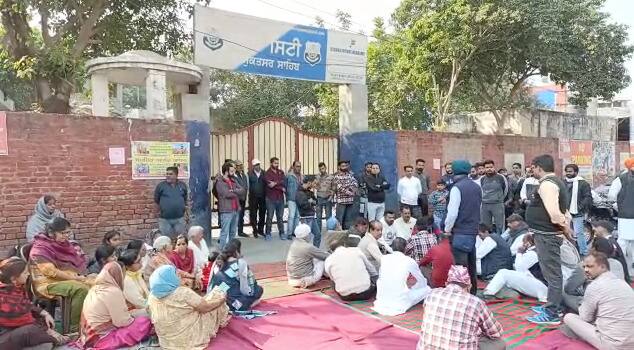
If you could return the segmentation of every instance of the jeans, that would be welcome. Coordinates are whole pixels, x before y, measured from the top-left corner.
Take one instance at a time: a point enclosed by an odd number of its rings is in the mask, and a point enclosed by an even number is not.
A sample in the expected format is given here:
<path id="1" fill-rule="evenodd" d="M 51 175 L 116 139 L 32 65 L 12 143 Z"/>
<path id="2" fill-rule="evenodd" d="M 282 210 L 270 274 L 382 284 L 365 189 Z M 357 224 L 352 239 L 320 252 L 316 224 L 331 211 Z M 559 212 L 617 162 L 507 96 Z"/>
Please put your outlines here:
<path id="1" fill-rule="evenodd" d="M 220 213 L 221 220 L 220 243 L 220 250 L 222 250 L 227 243 L 236 236 L 239 211 L 233 211 L 235 212 Z"/>
<path id="2" fill-rule="evenodd" d="M 584 220 L 584 216 L 580 216 L 576 217 L 572 217 L 571 225 L 576 239 L 580 255 L 584 256 L 588 255 L 588 248 L 586 239 L 585 234 Z"/>
<path id="3" fill-rule="evenodd" d="M 546 234 L 534 233 L 533 235 L 540 268 L 544 278 L 548 287 L 548 302 L 545 306 L 546 310 L 552 315 L 558 315 L 562 308 L 563 279 L 561 265 L 561 256 L 560 251 L 563 238 L 555 234 Z"/>
<path id="4" fill-rule="evenodd" d="M 287 200 L 288 211 L 287 226 L 287 230 L 286 232 L 290 235 L 294 234 L 294 229 L 298 226 L 299 222 L 299 213 L 297 205 L 298 204 L 294 201 L 289 200 L 288 202 Z"/>
<path id="5" fill-rule="evenodd" d="M 331 201 L 327 198 L 319 198 L 318 196 L 317 200 L 317 204 L 316 208 L 317 212 L 318 226 L 321 232 L 321 228 L 323 224 L 323 219 L 329 220 L 332 215 L 332 207 L 333 205 Z M 323 215 L 324 209 L 326 213 L 325 218 Z"/>
<path id="6" fill-rule="evenodd" d="M 310 226 L 312 235 L 313 235 L 313 245 L 318 248 L 320 247 L 321 243 L 321 231 L 319 227 L 316 219 L 311 217 L 304 217 L 306 218 L 301 218 L 301 222 L 302 222 L 307 225 Z"/>
<path id="7" fill-rule="evenodd" d="M 267 209 L 266 218 L 266 236 L 271 236 L 272 224 L 273 216 L 275 213 L 277 225 L 280 237 L 284 237 L 284 224 L 283 219 L 284 207 L 284 203 L 283 199 L 277 200 L 273 200 L 266 198 L 266 211 Z"/>
<path id="8" fill-rule="evenodd" d="M 492 228 L 492 224 L 495 223 L 496 227 L 496 231 L 498 234 L 502 234 L 506 226 L 505 221 L 505 208 L 503 203 L 481 203 L 481 222 Z"/>
<path id="9" fill-rule="evenodd" d="M 254 237 L 264 234 L 264 228 L 266 217 L 266 201 L 264 197 L 259 198 L 252 195 L 249 199 L 249 212 L 250 224 L 252 225 Z"/>
<path id="10" fill-rule="evenodd" d="M 341 225 L 343 230 L 348 230 L 353 224 L 353 222 L 358 215 L 354 212 L 355 207 L 354 203 L 344 204 L 338 203 L 336 206 L 336 217 Z"/>
<path id="11" fill-rule="evenodd" d="M 168 236 L 174 240 L 179 234 L 186 234 L 186 226 L 185 217 L 180 217 L 182 218 L 170 219 L 159 218 L 158 222 L 159 226 L 159 231 L 160 229 L 162 235 Z"/>
<path id="12" fill-rule="evenodd" d="M 381 219 L 384 215 L 385 209 L 385 203 L 376 203 L 368 202 L 367 204 L 368 220 L 370 221 L 377 220 L 377 221 Z"/>
<path id="13" fill-rule="evenodd" d="M 246 205 L 245 201 L 239 201 L 240 208 L 238 216 L 237 231 L 238 229 L 237 233 L 244 234 L 244 218 Z"/>

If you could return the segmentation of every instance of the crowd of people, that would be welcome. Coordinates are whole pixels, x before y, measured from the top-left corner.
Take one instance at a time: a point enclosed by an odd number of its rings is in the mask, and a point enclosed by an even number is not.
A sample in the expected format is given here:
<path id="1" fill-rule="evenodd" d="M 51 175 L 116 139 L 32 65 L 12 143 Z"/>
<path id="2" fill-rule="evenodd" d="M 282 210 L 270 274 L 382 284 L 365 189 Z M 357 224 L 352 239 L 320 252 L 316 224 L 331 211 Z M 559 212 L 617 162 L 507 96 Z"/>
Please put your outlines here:
<path id="1" fill-rule="evenodd" d="M 543 303 L 527 321 L 544 325 L 562 324 L 564 335 L 581 339 L 600 349 L 628 349 L 634 347 L 634 337 L 627 332 L 634 324 L 634 300 L 627 258 L 633 256 L 634 240 L 629 237 L 634 216 L 634 158 L 625 163 L 629 170 L 619 175 L 608 189 L 593 190 L 574 163 L 564 166 L 565 178 L 556 177 L 553 157 L 546 154 L 533 159 L 528 167 L 514 163 L 510 175 L 489 159 L 475 164 L 460 159 L 446 164 L 441 178 L 433 184 L 422 159 L 403 168 L 403 176 L 393 185 L 381 173 L 381 165 L 369 161 L 361 174 L 354 175 L 347 160 L 338 162 L 338 171 L 331 175 L 323 162 L 316 176 L 303 174 L 300 161 L 294 161 L 287 175 L 279 168 L 279 159 L 273 157 L 266 172 L 256 158 L 246 173 L 242 161 L 227 160 L 210 183 L 210 193 L 217 199 L 220 225 L 219 250 L 210 249 L 201 226 L 188 227 L 188 187 L 178 179 L 178 168 L 168 167 L 166 180 L 157 185 L 154 196 L 159 216 L 159 235 L 147 243 L 137 239 L 125 243 L 121 232 L 109 230 L 89 260 L 51 194 L 40 198 L 27 225 L 28 254 L 0 262 L 0 348 L 20 348 L 68 343 L 70 338 L 55 331 L 53 318 L 39 301 L 63 302 L 70 306 L 70 331 L 79 334 L 73 344 L 80 348 L 111 349 L 139 344 L 155 334 L 162 349 L 204 349 L 232 315 L 249 313 L 264 294 L 243 256 L 241 241 L 235 236 L 244 236 L 244 218 L 248 207 L 253 236 L 271 240 L 274 214 L 280 239 L 291 240 L 286 261 L 288 282 L 291 287 L 307 288 L 328 277 L 336 294 L 344 301 L 374 300 L 373 311 L 386 317 L 402 314 L 421 302 L 425 307 L 418 349 L 503 349 L 502 328 L 486 305 L 486 300 L 530 296 Z M 615 203 L 618 210 L 618 231 L 610 220 L 590 220 L 589 216 L 599 196 Z M 389 190 L 398 194 L 398 211 L 385 207 Z M 478 278 L 487 282 L 485 289 L 478 292 Z M 289 208 L 286 226 L 283 219 L 284 207 Z M 322 245 L 323 219 L 327 222 Z"/>

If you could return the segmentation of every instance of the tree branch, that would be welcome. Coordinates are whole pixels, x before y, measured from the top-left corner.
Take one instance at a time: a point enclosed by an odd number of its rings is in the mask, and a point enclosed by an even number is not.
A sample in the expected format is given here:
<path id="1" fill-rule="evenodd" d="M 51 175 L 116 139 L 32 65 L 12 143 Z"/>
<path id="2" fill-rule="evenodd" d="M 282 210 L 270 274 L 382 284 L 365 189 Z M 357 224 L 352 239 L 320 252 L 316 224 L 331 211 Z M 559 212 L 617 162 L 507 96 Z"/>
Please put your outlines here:
<path id="1" fill-rule="evenodd" d="M 41 18 L 40 23 L 40 27 L 43 40 L 45 46 L 49 47 L 52 43 L 48 25 L 49 23 L 50 12 L 49 11 L 45 1 L 40 4 L 39 13 Z"/>
<path id="2" fill-rule="evenodd" d="M 76 58 L 80 57 L 83 52 L 94 34 L 94 29 L 97 23 L 104 12 L 106 7 L 106 0 L 96 0 L 92 8 L 92 11 L 84 21 L 82 22 L 77 39 L 73 48 L 71 52 L 73 57 Z"/>

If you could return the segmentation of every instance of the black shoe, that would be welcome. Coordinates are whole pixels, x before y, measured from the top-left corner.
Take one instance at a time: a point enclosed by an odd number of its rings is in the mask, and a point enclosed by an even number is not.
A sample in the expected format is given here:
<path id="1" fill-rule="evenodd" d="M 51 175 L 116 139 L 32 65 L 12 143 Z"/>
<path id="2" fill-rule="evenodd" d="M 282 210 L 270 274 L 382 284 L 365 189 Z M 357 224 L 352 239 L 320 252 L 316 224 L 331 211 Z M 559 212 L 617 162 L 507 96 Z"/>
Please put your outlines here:
<path id="1" fill-rule="evenodd" d="M 250 237 L 244 233 L 238 233 L 237 235 L 240 237 Z"/>

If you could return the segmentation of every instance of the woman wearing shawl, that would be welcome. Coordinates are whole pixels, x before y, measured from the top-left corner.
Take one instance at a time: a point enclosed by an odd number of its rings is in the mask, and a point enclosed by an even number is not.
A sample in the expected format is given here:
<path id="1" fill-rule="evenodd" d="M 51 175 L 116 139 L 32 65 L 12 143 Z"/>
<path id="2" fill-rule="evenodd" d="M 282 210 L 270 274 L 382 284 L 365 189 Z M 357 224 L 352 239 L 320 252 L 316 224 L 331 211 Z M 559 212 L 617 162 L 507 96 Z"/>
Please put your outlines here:
<path id="1" fill-rule="evenodd" d="M 54 320 L 47 312 L 32 304 L 27 296 L 24 286 L 29 274 L 26 262 L 19 258 L 13 257 L 0 262 L 0 349 L 20 349 L 37 346 L 51 348 L 55 345 L 61 345 L 69 340 L 63 336 L 53 330 Z"/>
<path id="2" fill-rule="evenodd" d="M 135 317 L 128 311 L 123 291 L 124 270 L 118 262 L 111 262 L 106 264 L 95 280 L 95 284 L 90 290 L 84 301 L 82 314 L 79 344 L 85 348 L 96 349 L 116 349 L 133 346 L 141 342 L 150 336 L 152 328 L 151 320 L 144 311 Z"/>
<path id="3" fill-rule="evenodd" d="M 53 196 L 48 194 L 41 197 L 36 203 L 33 215 L 29 219 L 27 223 L 26 236 L 28 242 L 32 242 L 35 236 L 40 233 L 45 232 L 45 226 L 57 217 L 63 217 L 63 215 L 60 211 L 56 209 L 56 198 Z"/>
<path id="4" fill-rule="evenodd" d="M 176 242 L 176 246 L 170 257 L 170 259 L 177 269 L 180 278 L 186 282 L 185 285 L 192 286 L 196 289 L 199 289 L 200 283 L 200 279 L 196 277 L 196 267 L 195 258 L 193 250 L 188 247 L 188 241 L 187 237 L 183 235 L 178 235 Z"/>
<path id="5" fill-rule="evenodd" d="M 155 270 L 150 278 L 150 295 L 148 299 L 148 305 L 151 316 L 161 348 L 166 350 L 189 349 L 199 350 L 206 349 L 210 341 L 216 334 L 221 327 L 225 327 L 230 320 L 229 311 L 225 301 L 225 294 L 218 289 L 213 290 L 205 298 L 201 297 L 189 288 L 181 287 L 176 268 L 171 265 L 164 265 Z"/>
<path id="6" fill-rule="evenodd" d="M 200 226 L 193 226 L 188 230 L 189 242 L 188 247 L 193 251 L 195 264 L 194 271 L 194 275 L 200 277 L 202 273 L 202 270 L 209 260 L 209 249 L 207 243 L 203 237 L 204 229 Z"/>
<path id="7" fill-rule="evenodd" d="M 164 236 L 159 236 L 154 240 L 153 246 L 155 253 L 151 258 L 144 272 L 144 276 L 149 279 L 154 270 L 163 265 L 169 265 L 176 266 L 173 260 L 174 258 L 173 245 L 170 237 Z M 177 267 L 177 272 L 180 278 L 182 284 L 191 288 L 194 286 L 194 276 L 190 273 L 183 271 Z M 191 259 L 193 265 L 193 258 L 192 260 Z M 184 266 L 185 264 L 180 265 Z"/>
<path id="8" fill-rule="evenodd" d="M 149 295 L 149 291 L 146 283 L 143 278 L 141 269 L 142 267 L 140 252 L 138 250 L 128 249 L 119 256 L 118 261 L 124 264 L 126 269 L 126 274 L 124 280 L 124 285 L 123 292 L 126 300 L 131 307 L 135 309 L 145 309 L 147 305 L 147 299 Z"/>
<path id="9" fill-rule="evenodd" d="M 232 239 L 223 250 L 215 259 L 214 265 L 212 269 L 212 276 L 207 289 L 210 290 L 217 288 L 227 293 L 227 304 L 232 311 L 246 311 L 258 304 L 263 294 L 263 288 L 258 285 L 246 262 L 241 255 L 241 242 L 237 239 Z"/>
<path id="10" fill-rule="evenodd" d="M 43 297 L 52 299 L 59 295 L 70 299 L 71 308 L 70 313 L 71 332 L 77 331 L 84 299 L 94 280 L 83 275 L 86 270 L 87 260 L 80 250 L 68 240 L 71 234 L 70 223 L 64 218 L 55 218 L 47 227 L 46 233 L 37 235 L 34 240 L 29 259 L 33 282 L 36 292 Z"/>

